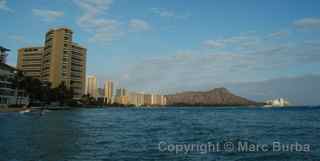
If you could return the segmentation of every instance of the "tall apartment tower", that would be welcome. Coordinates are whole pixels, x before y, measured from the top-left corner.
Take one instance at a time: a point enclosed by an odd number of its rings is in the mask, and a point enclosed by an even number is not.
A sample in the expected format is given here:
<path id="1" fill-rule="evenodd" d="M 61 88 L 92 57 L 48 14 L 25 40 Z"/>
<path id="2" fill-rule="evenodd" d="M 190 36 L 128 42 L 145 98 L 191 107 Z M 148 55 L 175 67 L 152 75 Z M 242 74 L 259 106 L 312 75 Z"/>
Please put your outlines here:
<path id="1" fill-rule="evenodd" d="M 40 80 L 46 82 L 50 82 L 53 88 L 58 87 L 63 81 L 68 88 L 72 88 L 74 92 L 74 98 L 79 99 L 83 95 L 85 90 L 86 60 L 86 49 L 77 44 L 72 41 L 73 31 L 67 28 L 58 28 L 56 29 L 51 29 L 46 33 L 44 47 L 35 47 L 23 48 L 18 50 L 19 55 L 18 60 L 17 67 L 24 72 L 25 75 L 31 76 L 36 78 L 40 78 Z M 40 69 L 40 75 L 39 72 L 39 67 Z"/>
<path id="2" fill-rule="evenodd" d="M 88 76 L 87 81 L 86 90 L 86 94 L 88 94 L 93 97 L 96 98 L 98 96 L 97 81 L 96 77 L 94 76 Z"/>
<path id="3" fill-rule="evenodd" d="M 123 88 L 118 88 L 116 91 L 116 96 L 127 96 L 128 94 L 127 89 Z"/>
<path id="4" fill-rule="evenodd" d="M 128 104 L 128 92 L 127 90 L 123 88 L 120 88 L 116 90 L 115 101 L 116 103 L 126 105 Z"/>
<path id="5" fill-rule="evenodd" d="M 113 82 L 111 80 L 107 80 L 106 82 L 105 80 L 104 89 L 104 96 L 107 100 L 108 103 L 112 103 L 113 91 Z"/>

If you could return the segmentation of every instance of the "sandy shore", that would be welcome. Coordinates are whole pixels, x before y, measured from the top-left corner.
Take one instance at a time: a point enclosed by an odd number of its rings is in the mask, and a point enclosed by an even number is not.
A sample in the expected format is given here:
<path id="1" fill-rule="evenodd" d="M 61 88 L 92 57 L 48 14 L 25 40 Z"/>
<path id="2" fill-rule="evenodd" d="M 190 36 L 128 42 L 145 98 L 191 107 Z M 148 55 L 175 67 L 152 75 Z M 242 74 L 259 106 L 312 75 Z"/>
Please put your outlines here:
<path id="1" fill-rule="evenodd" d="M 0 108 L 0 112 L 18 112 L 28 109 L 26 108 Z"/>

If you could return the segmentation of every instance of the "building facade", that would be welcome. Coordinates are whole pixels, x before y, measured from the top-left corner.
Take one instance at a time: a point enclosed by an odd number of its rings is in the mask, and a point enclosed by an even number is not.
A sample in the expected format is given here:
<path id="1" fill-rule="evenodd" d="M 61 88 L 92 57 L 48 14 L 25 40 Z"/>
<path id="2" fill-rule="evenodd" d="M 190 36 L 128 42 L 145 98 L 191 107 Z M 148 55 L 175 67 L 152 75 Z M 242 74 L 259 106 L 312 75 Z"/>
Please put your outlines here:
<path id="1" fill-rule="evenodd" d="M 104 88 L 104 92 L 105 102 L 109 104 L 113 103 L 112 102 L 113 96 L 113 86 L 114 88 L 113 83 L 111 80 L 107 80 L 106 82 L 105 80 Z"/>
<path id="2" fill-rule="evenodd" d="M 137 106 L 143 106 L 144 104 L 144 94 L 142 93 L 130 92 L 128 98 L 129 104 Z"/>
<path id="3" fill-rule="evenodd" d="M 161 105 L 161 101 L 162 103 L 161 98 L 162 98 L 161 95 L 153 94 L 151 100 L 152 103 L 150 104 L 155 105 Z"/>
<path id="4" fill-rule="evenodd" d="M 15 76 L 17 73 L 17 69 L 9 65 L 5 64 L 6 60 L 7 53 L 6 52 L 11 50 L 2 47 L 0 46 L 0 95 L 0 107 L 7 107 L 8 105 L 15 104 L 27 104 L 29 103 L 29 99 L 26 95 L 24 91 L 25 90 L 19 90 L 16 88 L 14 84 Z"/>
<path id="5" fill-rule="evenodd" d="M 15 89 L 14 89 L 10 80 L 14 77 L 15 68 L 3 63 L 0 63 L 0 107 L 2 107 L 6 106 L 10 104 L 15 104 L 16 97 L 15 96 Z"/>
<path id="6" fill-rule="evenodd" d="M 165 106 L 166 104 L 166 97 L 162 95 L 154 94 L 148 94 L 133 92 L 129 92 L 128 99 L 128 103 L 132 105 L 139 106 Z"/>
<path id="7" fill-rule="evenodd" d="M 279 98 L 277 99 L 269 100 L 265 101 L 265 105 L 266 103 L 265 107 L 285 107 L 290 105 L 289 101 L 283 98 Z"/>
<path id="8" fill-rule="evenodd" d="M 74 98 L 79 99 L 83 95 L 85 91 L 85 87 L 86 63 L 86 55 L 87 49 L 77 44 L 72 41 L 73 31 L 67 28 L 58 28 L 56 29 L 51 29 L 46 33 L 44 47 L 35 47 L 23 48 L 18 50 L 18 59 L 17 68 L 23 71 L 25 75 L 35 77 L 33 78 L 38 78 L 42 81 L 46 82 L 50 82 L 53 88 L 58 87 L 63 81 L 68 88 L 72 88 L 74 92 Z"/>
<path id="9" fill-rule="evenodd" d="M 86 52 L 87 52 L 86 48 L 83 47 L 75 43 L 72 43 L 72 49 L 71 60 L 70 67 L 71 65 L 70 75 L 71 79 L 70 80 L 70 86 L 76 94 L 76 95 L 79 99 L 84 94 L 86 81 Z"/>
<path id="10" fill-rule="evenodd" d="M 88 76 L 87 78 L 86 93 L 87 94 L 88 94 L 93 97 L 96 98 L 98 97 L 98 93 L 97 82 L 96 76 Z"/>
<path id="11" fill-rule="evenodd" d="M 41 79 L 41 68 L 43 52 L 43 47 L 30 47 L 28 48 L 22 48 L 18 50 L 18 58 L 17 69 L 23 71 L 25 76 L 29 76 L 34 78 Z"/>
<path id="12" fill-rule="evenodd" d="M 114 102 L 118 104 L 127 105 L 129 104 L 129 99 L 128 92 L 127 90 L 123 88 L 120 88 L 116 90 L 116 93 Z"/>
<path id="13" fill-rule="evenodd" d="M 147 106 L 151 106 L 152 104 L 152 95 L 150 94 L 144 94 L 144 105 Z"/>

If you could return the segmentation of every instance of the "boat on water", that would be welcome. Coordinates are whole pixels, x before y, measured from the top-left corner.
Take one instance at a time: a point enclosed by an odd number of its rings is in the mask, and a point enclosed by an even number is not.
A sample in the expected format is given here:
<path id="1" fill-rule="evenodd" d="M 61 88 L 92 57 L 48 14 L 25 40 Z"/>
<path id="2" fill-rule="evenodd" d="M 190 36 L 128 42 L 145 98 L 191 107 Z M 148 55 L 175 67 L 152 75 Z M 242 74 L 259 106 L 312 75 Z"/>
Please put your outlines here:
<path id="1" fill-rule="evenodd" d="M 44 109 L 51 110 L 69 110 L 72 109 L 68 106 L 48 106 Z"/>
<path id="2" fill-rule="evenodd" d="M 31 109 L 25 109 L 25 110 L 18 112 L 21 114 L 23 114 L 31 112 Z"/>
<path id="3" fill-rule="evenodd" d="M 37 107 L 33 107 L 31 108 L 30 108 L 23 110 L 18 113 L 23 114 L 29 114 L 27 113 L 33 114 L 40 113 L 40 115 L 42 115 L 48 112 L 50 112 L 50 110 L 42 107 L 43 108 Z"/>

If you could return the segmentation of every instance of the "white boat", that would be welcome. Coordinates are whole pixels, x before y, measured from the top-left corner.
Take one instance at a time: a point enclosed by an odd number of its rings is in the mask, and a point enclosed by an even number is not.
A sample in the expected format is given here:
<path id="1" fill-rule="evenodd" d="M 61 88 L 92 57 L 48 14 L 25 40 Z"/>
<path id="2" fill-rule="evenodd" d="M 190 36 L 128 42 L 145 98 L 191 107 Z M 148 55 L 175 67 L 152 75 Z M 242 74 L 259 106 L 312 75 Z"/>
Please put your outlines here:
<path id="1" fill-rule="evenodd" d="M 27 109 L 25 110 L 18 112 L 21 114 L 32 112 L 31 111 L 31 109 Z"/>

